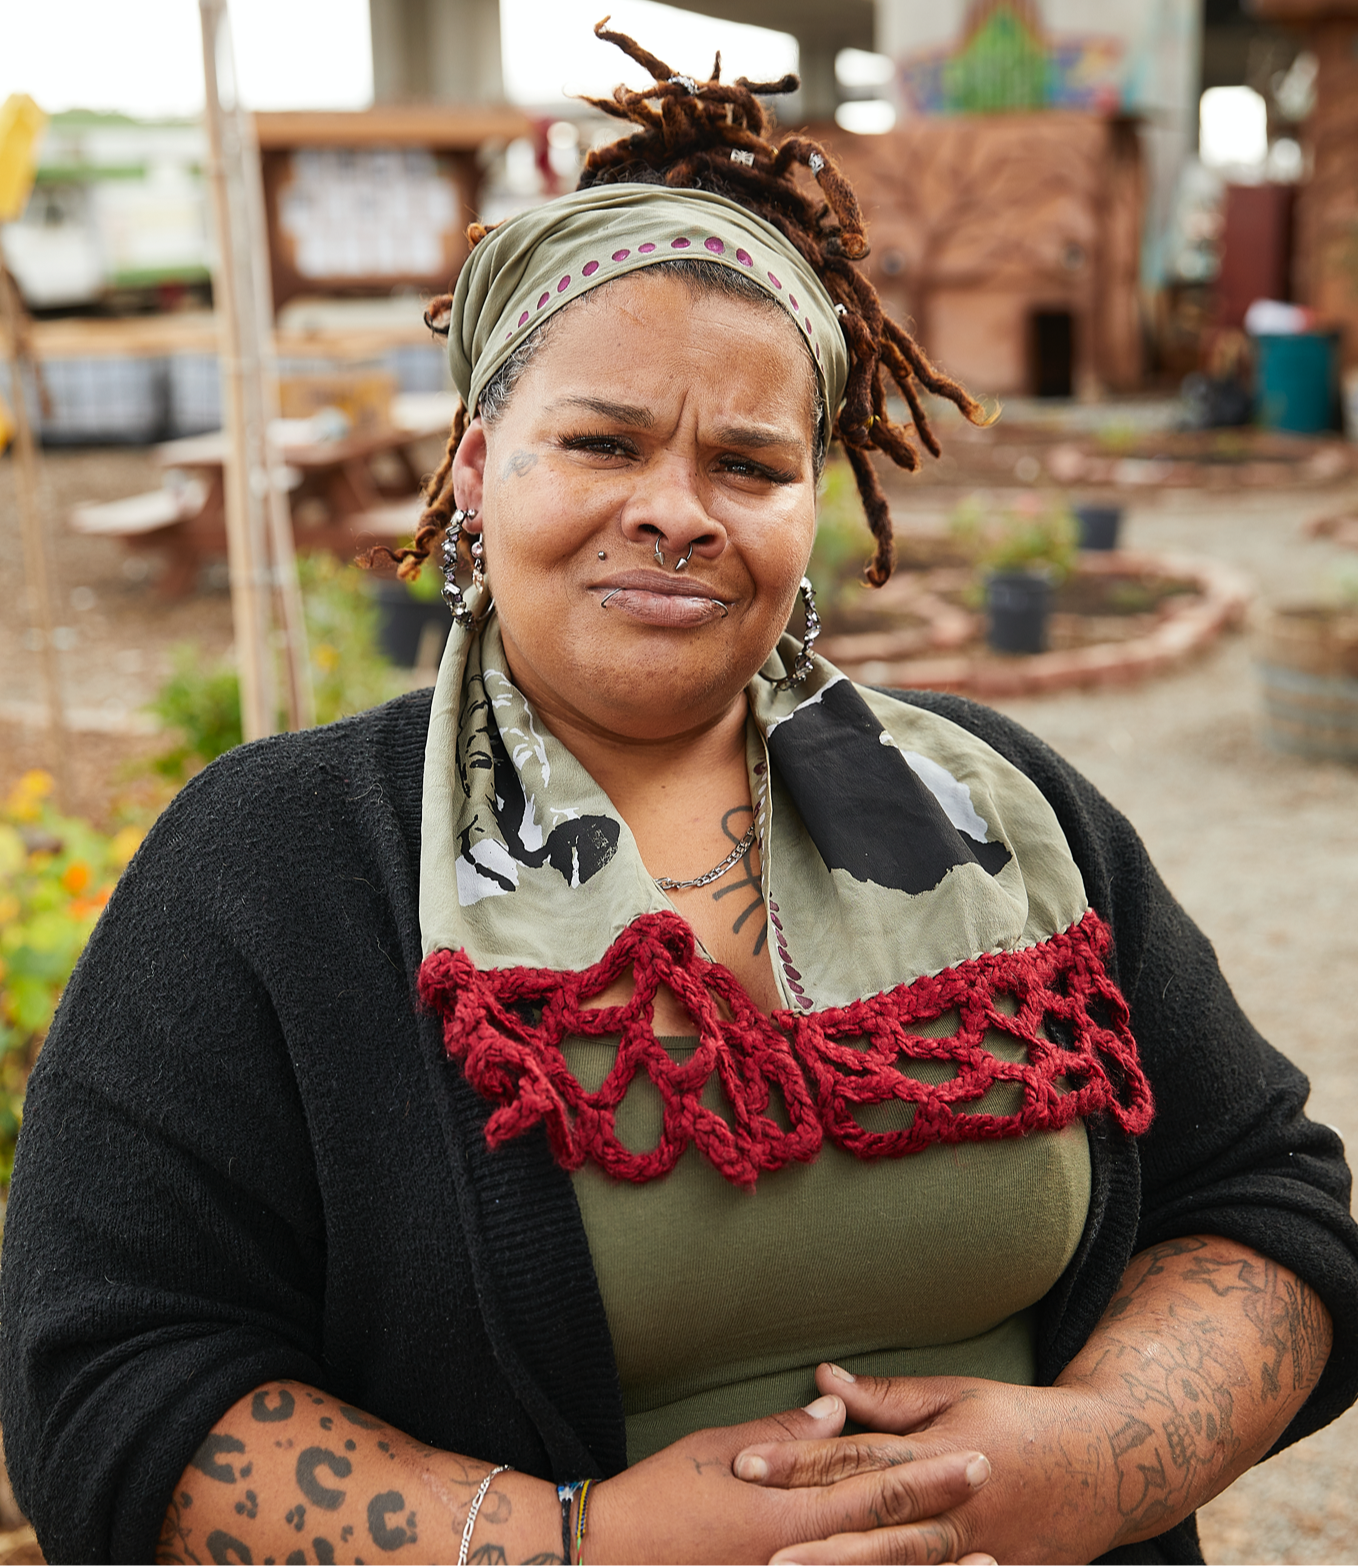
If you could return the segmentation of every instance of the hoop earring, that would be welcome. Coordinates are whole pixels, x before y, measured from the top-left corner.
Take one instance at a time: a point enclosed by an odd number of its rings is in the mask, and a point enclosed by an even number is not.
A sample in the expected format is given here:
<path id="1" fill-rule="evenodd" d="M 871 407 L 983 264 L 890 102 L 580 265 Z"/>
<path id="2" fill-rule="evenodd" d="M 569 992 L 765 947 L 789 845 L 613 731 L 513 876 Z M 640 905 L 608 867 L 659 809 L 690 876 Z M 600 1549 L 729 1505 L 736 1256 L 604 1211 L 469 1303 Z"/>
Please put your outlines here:
<path id="1" fill-rule="evenodd" d="M 802 683 L 814 667 L 813 648 L 822 628 L 816 608 L 814 590 L 809 577 L 803 577 L 799 587 L 804 600 L 806 629 L 803 644 L 799 651 L 791 674 L 772 682 L 775 690 L 785 690 Z"/>
<path id="2" fill-rule="evenodd" d="M 461 590 L 455 581 L 458 562 L 458 544 L 464 524 L 479 514 L 474 510 L 465 511 L 459 508 L 453 512 L 445 532 L 442 547 L 444 585 L 440 594 L 452 616 L 454 623 L 465 628 L 471 628 L 475 618 L 467 607 Z M 474 565 L 473 582 L 477 586 L 476 573 L 480 566 Z"/>

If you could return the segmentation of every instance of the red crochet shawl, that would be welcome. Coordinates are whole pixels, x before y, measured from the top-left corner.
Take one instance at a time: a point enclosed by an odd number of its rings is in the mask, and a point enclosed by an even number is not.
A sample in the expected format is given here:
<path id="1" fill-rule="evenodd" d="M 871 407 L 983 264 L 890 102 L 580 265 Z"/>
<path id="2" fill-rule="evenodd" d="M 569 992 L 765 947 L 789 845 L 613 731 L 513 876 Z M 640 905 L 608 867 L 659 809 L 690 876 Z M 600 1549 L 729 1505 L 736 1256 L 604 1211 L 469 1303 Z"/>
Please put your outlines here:
<path id="1" fill-rule="evenodd" d="M 643 915 L 624 931 L 596 965 L 579 972 L 517 967 L 480 971 L 463 951 L 436 950 L 421 964 L 421 1000 L 442 1018 L 445 1048 L 480 1094 L 496 1105 L 485 1126 L 492 1148 L 543 1123 L 555 1158 L 569 1171 L 591 1159 L 612 1176 L 641 1184 L 669 1172 L 691 1143 L 734 1185 L 752 1189 L 760 1173 L 815 1158 L 825 1137 L 859 1158 L 899 1157 L 930 1145 L 1058 1130 L 1078 1118 L 1106 1112 L 1130 1135 L 1145 1132 L 1153 1117 L 1152 1096 L 1129 1029 L 1127 1004 L 1104 968 L 1111 932 L 1092 910 L 1069 929 L 1022 951 L 987 954 L 852 1004 L 818 1011 L 761 1013 L 731 971 L 700 956 L 689 924 L 672 912 Z M 663 1132 L 652 1151 L 632 1152 L 616 1137 L 615 1113 L 638 1072 L 650 1078 L 664 1100 Z M 561 1045 L 567 1037 L 621 1036 L 615 1063 L 598 1091 L 586 1092 L 567 1064 Z M 675 1061 L 654 1034 L 653 1001 L 660 985 L 668 986 L 693 1021 L 699 1042 L 691 1059 Z M 908 1129 L 870 1133 L 854 1117 L 859 1106 L 892 1100 L 915 1106 Z M 1022 1089 L 1022 1109 L 1008 1116 L 971 1111 L 994 1083 L 1008 1081 Z M 903 1062 L 942 1059 L 956 1068 L 949 1080 L 931 1085 L 902 1073 Z M 593 1008 L 587 1004 L 630 967 L 635 993 L 625 1005 Z M 983 1043 L 989 1028 L 1026 1045 L 1026 1062 L 999 1060 Z M 729 1121 L 701 1103 L 703 1089 L 715 1072 L 732 1114 Z M 926 1037 L 915 1029 L 951 1011 L 960 1019 L 955 1034 Z M 768 1114 L 772 1091 L 781 1094 L 790 1129 Z M 1014 1014 L 996 1004 L 1001 995 L 1013 998 Z"/>

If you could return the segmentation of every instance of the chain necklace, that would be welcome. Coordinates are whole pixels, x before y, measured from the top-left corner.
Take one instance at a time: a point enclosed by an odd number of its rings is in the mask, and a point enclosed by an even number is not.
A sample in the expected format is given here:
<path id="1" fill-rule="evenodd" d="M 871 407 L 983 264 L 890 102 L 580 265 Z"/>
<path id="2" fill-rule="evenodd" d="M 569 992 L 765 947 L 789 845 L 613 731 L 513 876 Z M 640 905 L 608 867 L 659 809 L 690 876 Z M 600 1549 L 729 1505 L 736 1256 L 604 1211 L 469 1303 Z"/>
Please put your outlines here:
<path id="1" fill-rule="evenodd" d="M 654 882 L 658 889 L 666 892 L 698 888 L 712 883 L 721 878 L 747 854 L 755 840 L 755 825 L 753 821 L 745 835 L 732 851 L 715 867 L 702 876 L 689 880 L 676 880 L 665 877 L 653 877 Z"/>

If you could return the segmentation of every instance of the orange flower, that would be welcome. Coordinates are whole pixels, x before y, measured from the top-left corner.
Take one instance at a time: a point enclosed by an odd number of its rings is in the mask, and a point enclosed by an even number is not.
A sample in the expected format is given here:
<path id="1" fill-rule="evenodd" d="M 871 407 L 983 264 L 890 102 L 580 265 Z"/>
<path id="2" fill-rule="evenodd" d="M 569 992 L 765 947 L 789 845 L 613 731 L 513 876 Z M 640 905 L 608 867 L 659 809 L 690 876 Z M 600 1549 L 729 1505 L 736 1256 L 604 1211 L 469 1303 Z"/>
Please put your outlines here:
<path id="1" fill-rule="evenodd" d="M 83 861 L 78 860 L 72 862 L 63 873 L 60 879 L 62 887 L 75 898 L 84 892 L 91 879 L 91 871 L 89 865 Z"/>

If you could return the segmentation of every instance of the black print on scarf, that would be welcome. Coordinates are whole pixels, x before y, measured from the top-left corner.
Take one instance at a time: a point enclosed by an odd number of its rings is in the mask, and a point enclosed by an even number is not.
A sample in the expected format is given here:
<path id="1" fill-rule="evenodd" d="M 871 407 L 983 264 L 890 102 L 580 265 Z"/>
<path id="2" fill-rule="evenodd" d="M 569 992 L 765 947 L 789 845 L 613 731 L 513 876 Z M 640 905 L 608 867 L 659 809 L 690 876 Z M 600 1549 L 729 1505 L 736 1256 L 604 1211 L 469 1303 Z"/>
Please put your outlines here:
<path id="1" fill-rule="evenodd" d="M 540 848 L 530 849 L 523 844 L 522 831 L 528 807 L 520 779 L 496 731 L 491 732 L 491 750 L 494 757 L 495 813 L 498 832 L 513 859 L 535 869 L 549 863 L 571 885 L 583 885 L 609 863 L 616 853 L 620 835 L 620 823 L 610 816 L 586 815 L 557 824 L 546 836 Z M 477 865 L 482 874 L 489 873 Z"/>
<path id="2" fill-rule="evenodd" d="M 502 742 L 489 699 L 482 696 L 471 704 L 466 715 L 472 725 L 457 747 L 456 764 L 464 794 L 470 799 L 473 792 L 470 776 L 472 770 L 493 770 L 495 795 L 493 810 L 496 831 L 513 860 L 535 869 L 549 863 L 569 885 L 583 885 L 609 863 L 616 853 L 621 825 L 609 816 L 589 815 L 562 822 L 550 831 L 539 848 L 527 849 L 521 837 L 528 805 L 518 776 Z M 475 858 L 474 850 L 488 829 L 476 818 L 459 834 L 459 856 L 468 860 L 480 876 L 511 893 L 516 883 Z"/>
<path id="3" fill-rule="evenodd" d="M 770 757 L 826 867 L 845 870 L 857 880 L 913 894 L 931 891 L 957 864 L 976 863 L 995 876 L 1012 857 L 1004 843 L 982 843 L 958 831 L 895 746 L 881 743 L 882 726 L 848 680 L 839 680 L 773 730 L 768 741 Z"/>

